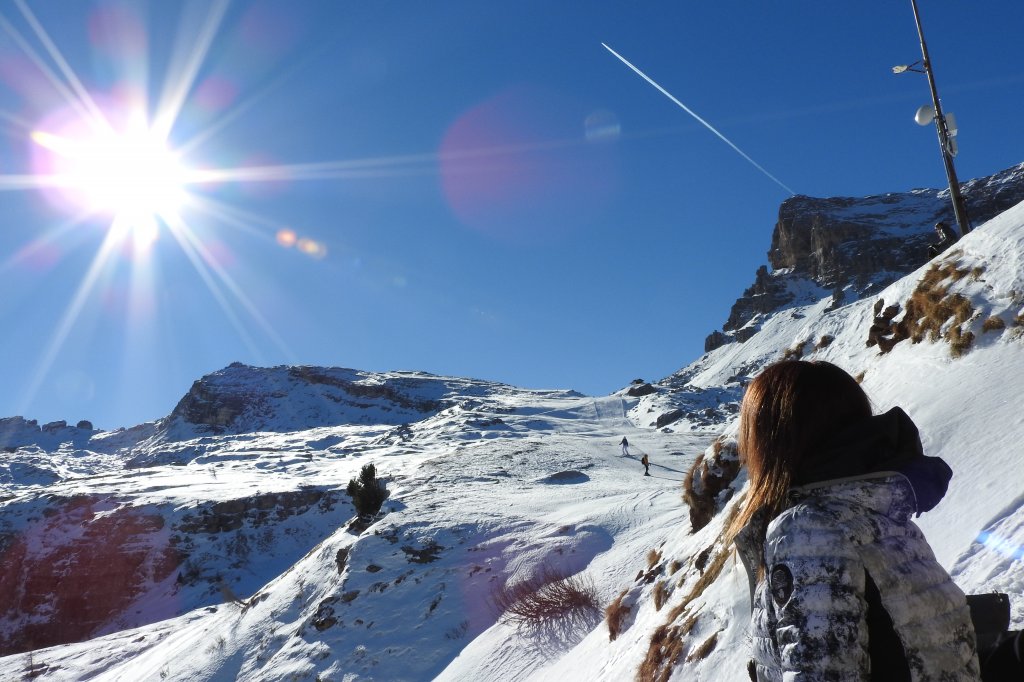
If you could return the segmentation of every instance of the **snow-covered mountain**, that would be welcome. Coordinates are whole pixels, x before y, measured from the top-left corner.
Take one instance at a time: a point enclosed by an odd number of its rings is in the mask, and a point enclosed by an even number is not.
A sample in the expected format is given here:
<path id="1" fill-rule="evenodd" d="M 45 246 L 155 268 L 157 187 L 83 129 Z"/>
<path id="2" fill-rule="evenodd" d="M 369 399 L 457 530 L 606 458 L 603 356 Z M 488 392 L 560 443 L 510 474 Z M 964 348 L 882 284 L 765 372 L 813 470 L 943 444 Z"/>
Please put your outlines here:
<path id="1" fill-rule="evenodd" d="M 736 329 L 747 327 L 669 377 L 596 397 L 409 372 L 371 373 L 338 368 L 230 366 L 199 380 L 164 420 L 114 432 L 8 418 L 0 422 L 0 678 L 59 680 L 745 680 L 746 583 L 741 570 L 719 536 L 743 481 L 730 439 L 744 384 L 765 365 L 786 356 L 829 360 L 858 376 L 879 412 L 899 404 L 918 422 L 927 452 L 944 457 L 956 474 L 940 507 L 919 519 L 940 560 L 967 592 L 1008 592 L 1015 626 L 1024 626 L 1024 472 L 1019 460 L 1024 424 L 1018 390 L 1024 379 L 1024 203 L 985 221 L 946 253 L 903 274 L 888 269 L 872 288 L 814 280 L 799 295 L 763 308 Z M 371 462 L 391 494 L 370 524 L 358 523 L 345 485 Z M 559 577 L 570 602 L 517 620 L 499 608 Z M 796 265 L 764 272 L 773 281 L 792 283 Z M 652 476 L 643 477 L 642 454 L 650 456 Z"/>

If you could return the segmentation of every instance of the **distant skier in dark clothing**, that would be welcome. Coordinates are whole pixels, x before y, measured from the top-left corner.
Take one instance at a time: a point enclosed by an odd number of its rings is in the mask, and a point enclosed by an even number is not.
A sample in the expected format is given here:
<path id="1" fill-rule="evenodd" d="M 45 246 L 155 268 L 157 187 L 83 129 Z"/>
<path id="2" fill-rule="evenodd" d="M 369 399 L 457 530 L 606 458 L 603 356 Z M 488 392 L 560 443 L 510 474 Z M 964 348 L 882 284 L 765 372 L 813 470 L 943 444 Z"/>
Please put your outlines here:
<path id="1" fill-rule="evenodd" d="M 627 438 L 624 436 L 620 442 L 620 444 L 622 447 L 622 456 L 629 456 L 629 449 L 628 451 L 629 444 Z"/>
<path id="2" fill-rule="evenodd" d="M 649 471 L 649 460 L 647 454 L 644 454 L 641 459 L 641 463 L 645 468 L 645 476 L 650 476 Z"/>
<path id="3" fill-rule="evenodd" d="M 958 240 L 957 236 L 946 222 L 940 221 L 935 224 L 934 228 L 936 233 L 939 238 L 939 242 L 932 244 L 928 247 L 928 252 L 929 258 L 933 258 L 946 249 Z"/>

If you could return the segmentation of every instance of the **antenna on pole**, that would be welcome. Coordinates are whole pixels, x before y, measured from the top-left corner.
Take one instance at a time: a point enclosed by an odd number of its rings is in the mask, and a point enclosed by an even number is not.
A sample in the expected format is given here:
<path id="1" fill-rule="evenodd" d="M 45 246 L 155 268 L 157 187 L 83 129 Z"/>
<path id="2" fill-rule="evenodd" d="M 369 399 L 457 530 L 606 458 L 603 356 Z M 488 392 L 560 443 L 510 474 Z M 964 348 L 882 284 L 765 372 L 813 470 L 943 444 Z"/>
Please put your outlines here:
<path id="1" fill-rule="evenodd" d="M 956 127 L 951 114 L 943 115 L 928 51 L 923 32 L 916 0 L 911 0 L 922 53 L 922 60 L 909 65 L 893 66 L 893 73 L 900 74 L 908 71 L 923 72 L 915 67 L 920 64 L 928 79 L 933 105 L 925 105 L 919 108 L 915 116 L 915 121 L 922 126 L 934 121 L 939 139 L 940 149 L 945 169 L 955 216 L 962 235 L 967 234 L 972 230 L 952 158 L 957 154 Z"/>

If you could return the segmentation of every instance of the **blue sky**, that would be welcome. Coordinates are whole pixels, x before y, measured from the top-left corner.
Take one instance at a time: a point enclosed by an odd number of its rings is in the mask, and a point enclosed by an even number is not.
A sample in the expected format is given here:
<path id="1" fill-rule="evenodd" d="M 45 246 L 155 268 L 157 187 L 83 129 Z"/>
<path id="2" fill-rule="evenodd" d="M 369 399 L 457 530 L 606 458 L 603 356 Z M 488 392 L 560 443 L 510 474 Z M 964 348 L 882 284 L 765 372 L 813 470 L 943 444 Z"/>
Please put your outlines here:
<path id="1" fill-rule="evenodd" d="M 696 358 L 765 259 L 775 218 L 787 193 L 601 47 L 606 42 L 720 131 L 766 170 L 802 195 L 855 196 L 946 184 L 933 129 L 915 126 L 912 113 L 930 99 L 924 75 L 890 71 L 920 57 L 910 2 L 829 3 L 587 2 L 323 2 L 5 3 L 0 12 L 0 211 L 0 322 L 5 330 L 0 414 L 118 427 L 165 416 L 197 377 L 231 363 L 337 365 L 369 370 L 409 369 L 604 395 L 639 377 L 657 380 Z M 957 170 L 964 181 L 1024 161 L 1018 127 L 1024 103 L 1024 68 L 1016 47 L 1024 4 L 920 1 L 943 106 L 956 115 L 961 131 Z M 113 219 L 117 208 L 43 187 L 65 160 L 61 145 L 103 119 L 117 135 L 135 110 L 154 121 L 173 121 L 165 140 L 179 162 L 187 198 L 153 219 Z M 118 186 L 133 180 L 108 169 Z"/>

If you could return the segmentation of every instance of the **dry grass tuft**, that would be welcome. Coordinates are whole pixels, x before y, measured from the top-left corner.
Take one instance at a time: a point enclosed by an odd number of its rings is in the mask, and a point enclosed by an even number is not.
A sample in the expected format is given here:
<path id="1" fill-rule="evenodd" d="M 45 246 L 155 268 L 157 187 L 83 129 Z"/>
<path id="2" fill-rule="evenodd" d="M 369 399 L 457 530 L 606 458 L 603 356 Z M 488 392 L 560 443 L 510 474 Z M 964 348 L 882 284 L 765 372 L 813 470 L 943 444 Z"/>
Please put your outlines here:
<path id="1" fill-rule="evenodd" d="M 670 611 L 668 621 L 672 622 L 681 615 L 695 598 L 701 595 L 706 588 L 719 576 L 731 552 L 728 548 L 719 548 L 718 552 L 711 560 L 709 564 L 679 604 Z"/>
<path id="2" fill-rule="evenodd" d="M 804 348 L 808 341 L 800 341 L 792 347 L 783 352 L 783 360 L 800 360 L 804 354 Z"/>
<path id="3" fill-rule="evenodd" d="M 653 591 L 653 598 L 656 612 L 660 610 L 671 593 L 665 580 L 657 582 Z"/>
<path id="4" fill-rule="evenodd" d="M 705 659 L 715 648 L 717 644 L 717 639 L 720 631 L 714 633 L 689 654 L 686 659 L 688 663 Z"/>
<path id="5" fill-rule="evenodd" d="M 698 622 L 699 616 L 699 609 L 688 615 L 686 619 L 680 624 L 680 635 L 684 637 L 690 634 Z"/>
<path id="6" fill-rule="evenodd" d="M 605 619 L 609 632 L 609 641 L 614 641 L 622 630 L 622 626 L 626 618 L 631 611 L 631 607 L 623 602 L 629 590 L 623 590 L 616 599 L 611 602 L 605 609 Z"/>
<path id="7" fill-rule="evenodd" d="M 656 549 L 651 549 L 647 555 L 647 566 L 648 570 L 654 567 L 660 560 L 662 555 L 660 551 Z"/>
<path id="8" fill-rule="evenodd" d="M 682 567 L 682 563 L 678 560 L 673 560 L 669 566 L 669 574 L 672 575 L 676 573 Z"/>
<path id="9" fill-rule="evenodd" d="M 937 267 L 937 275 L 944 279 L 949 279 L 955 282 L 961 280 L 973 271 L 966 268 L 959 268 L 956 262 L 951 260 L 947 260 Z M 978 266 L 972 270 L 975 271 L 983 272 L 985 268 Z"/>
<path id="10" fill-rule="evenodd" d="M 816 350 L 820 350 L 828 347 L 834 341 L 834 337 L 826 334 L 821 337 L 815 347 Z"/>
<path id="11" fill-rule="evenodd" d="M 592 581 L 580 575 L 567 576 L 560 571 L 545 564 L 535 576 L 512 585 L 499 587 L 491 595 L 491 604 L 504 621 L 519 625 L 536 626 L 546 626 L 562 619 L 586 616 L 600 611 L 596 589 Z"/>
<path id="12" fill-rule="evenodd" d="M 637 672 L 636 678 L 637 682 L 665 682 L 670 678 L 684 651 L 686 638 L 693 630 L 698 620 L 699 612 L 690 613 L 679 625 L 670 625 L 670 621 L 660 626 L 652 635 L 646 657 Z"/>
<path id="13" fill-rule="evenodd" d="M 658 627 L 652 635 L 647 654 L 636 674 L 636 682 L 666 682 L 671 676 L 675 666 L 682 655 L 685 635 L 680 632 L 679 626 L 670 626 L 665 624 Z"/>
<path id="14" fill-rule="evenodd" d="M 636 672 L 636 679 L 640 682 L 665 682 L 670 678 L 684 651 L 685 639 L 695 627 L 701 605 L 692 610 L 694 600 L 718 577 L 732 551 L 727 547 L 712 545 L 707 553 L 718 550 L 708 562 L 703 572 L 678 605 L 674 606 L 667 614 L 666 621 L 652 634 L 644 660 Z M 727 528 L 740 510 L 740 504 L 734 505 L 724 523 Z M 708 654 L 715 644 L 708 645 L 706 641 L 698 649 L 708 646 Z M 680 624 L 674 624 L 685 615 L 686 617 Z M 680 586 L 686 581 L 684 576 Z"/>
<path id="15" fill-rule="evenodd" d="M 854 377 L 855 381 L 859 384 L 862 383 L 866 375 L 866 371 L 863 371 L 859 373 Z"/>
<path id="16" fill-rule="evenodd" d="M 904 317 L 883 330 L 873 329 L 869 336 L 868 346 L 876 341 L 882 354 L 888 352 L 901 341 L 909 338 L 913 344 L 927 340 L 934 342 L 945 340 L 950 343 L 952 357 L 961 357 L 971 346 L 974 336 L 970 331 L 964 331 L 962 326 L 973 318 L 975 311 L 969 300 L 959 293 L 950 294 L 948 282 L 960 280 L 971 272 L 947 261 L 941 264 L 933 264 L 922 278 L 906 303 Z M 874 325 L 881 324 L 877 317 Z"/>
<path id="17" fill-rule="evenodd" d="M 962 357 L 972 346 L 975 336 L 971 331 L 961 332 L 960 328 L 956 326 L 951 328 L 950 332 L 953 332 L 949 335 L 951 350 L 951 356 L 955 358 Z"/>
<path id="18" fill-rule="evenodd" d="M 994 315 L 985 319 L 982 325 L 982 332 L 988 333 L 989 331 L 1002 330 L 1006 328 L 1006 323 L 1001 317 Z"/>
<path id="19" fill-rule="evenodd" d="M 984 272 L 984 266 L 976 266 L 971 270 L 971 274 L 974 281 L 980 281 L 981 277 Z"/>

